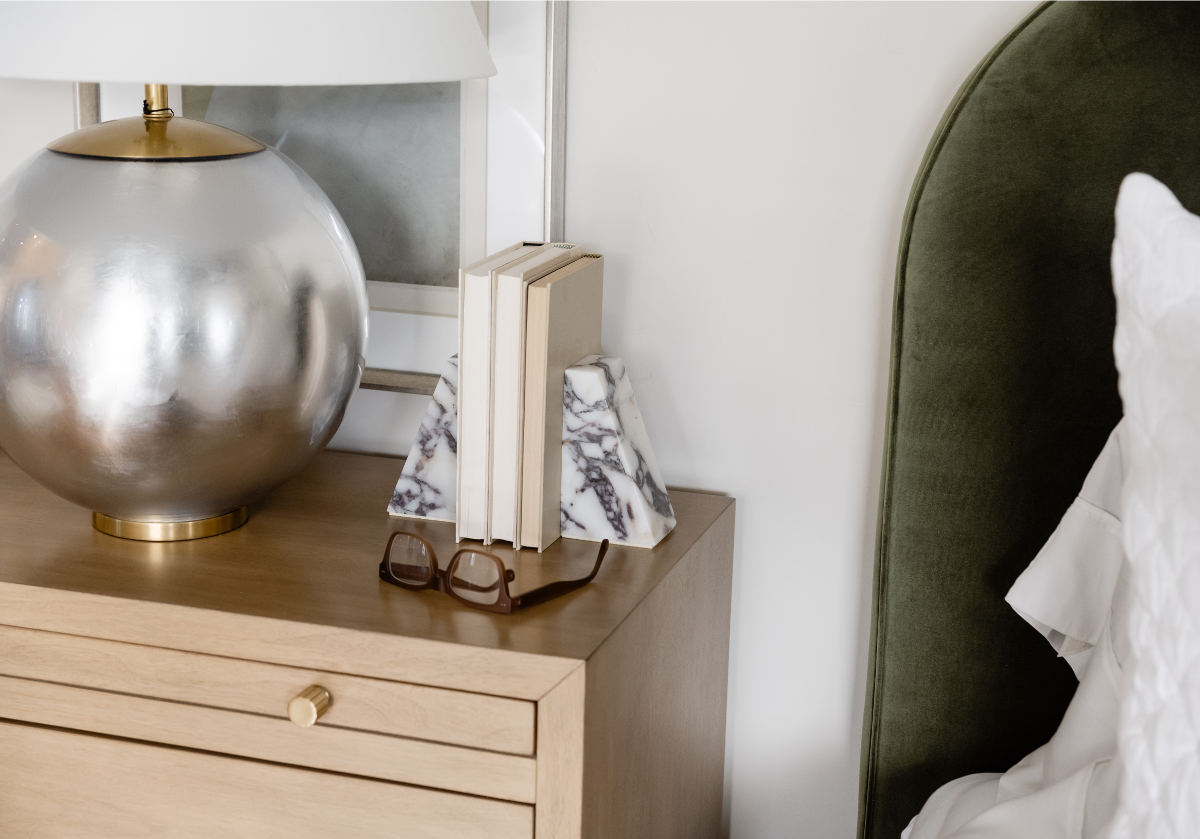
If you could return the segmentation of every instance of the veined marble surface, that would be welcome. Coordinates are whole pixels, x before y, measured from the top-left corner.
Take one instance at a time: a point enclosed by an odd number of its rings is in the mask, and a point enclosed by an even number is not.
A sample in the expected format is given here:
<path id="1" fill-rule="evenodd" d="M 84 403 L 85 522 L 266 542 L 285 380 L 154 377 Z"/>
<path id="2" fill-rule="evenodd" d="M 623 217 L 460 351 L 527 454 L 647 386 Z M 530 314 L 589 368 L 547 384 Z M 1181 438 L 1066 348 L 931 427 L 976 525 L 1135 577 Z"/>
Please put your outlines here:
<path id="1" fill-rule="evenodd" d="M 388 511 L 391 515 L 417 517 L 454 522 L 456 507 L 458 358 L 455 354 L 449 360 L 436 387 L 389 504 Z"/>
<path id="2" fill-rule="evenodd" d="M 563 537 L 593 540 L 608 539 L 615 543 L 644 547 L 655 546 L 676 524 L 673 508 L 653 452 L 623 361 L 617 357 L 589 356 L 566 371 L 564 393 L 561 524 Z"/>

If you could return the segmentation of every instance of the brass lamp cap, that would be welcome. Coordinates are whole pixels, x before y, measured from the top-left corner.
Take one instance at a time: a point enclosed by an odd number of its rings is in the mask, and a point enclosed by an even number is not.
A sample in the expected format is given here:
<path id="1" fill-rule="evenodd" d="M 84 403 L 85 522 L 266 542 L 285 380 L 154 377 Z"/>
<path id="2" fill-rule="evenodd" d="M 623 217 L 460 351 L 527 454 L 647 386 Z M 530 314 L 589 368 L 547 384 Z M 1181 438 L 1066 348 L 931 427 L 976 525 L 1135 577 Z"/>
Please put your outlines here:
<path id="1" fill-rule="evenodd" d="M 177 117 L 130 117 L 100 123 L 80 129 L 57 139 L 46 146 L 52 151 L 75 156 L 110 159 L 164 161 L 219 159 L 242 156 L 262 151 L 265 147 L 262 143 L 230 129 L 200 121 Z"/>

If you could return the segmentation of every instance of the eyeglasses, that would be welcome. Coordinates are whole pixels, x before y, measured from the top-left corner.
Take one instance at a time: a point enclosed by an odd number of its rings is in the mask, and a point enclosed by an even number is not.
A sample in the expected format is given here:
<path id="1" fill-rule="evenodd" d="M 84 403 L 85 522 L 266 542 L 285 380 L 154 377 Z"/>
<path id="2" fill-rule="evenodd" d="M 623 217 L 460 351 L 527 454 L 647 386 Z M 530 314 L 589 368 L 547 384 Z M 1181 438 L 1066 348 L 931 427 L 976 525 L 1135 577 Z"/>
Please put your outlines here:
<path id="1" fill-rule="evenodd" d="M 389 537 L 379 569 L 379 575 L 382 580 L 413 591 L 435 589 L 451 596 L 469 606 L 491 612 L 506 614 L 541 603 L 587 584 L 596 576 L 609 546 L 608 540 L 602 540 L 594 566 L 589 574 L 579 579 L 554 582 L 512 597 L 507 586 L 516 576 L 498 556 L 475 548 L 464 548 L 457 551 L 444 571 L 438 565 L 436 555 L 429 542 L 413 533 L 398 530 Z"/>

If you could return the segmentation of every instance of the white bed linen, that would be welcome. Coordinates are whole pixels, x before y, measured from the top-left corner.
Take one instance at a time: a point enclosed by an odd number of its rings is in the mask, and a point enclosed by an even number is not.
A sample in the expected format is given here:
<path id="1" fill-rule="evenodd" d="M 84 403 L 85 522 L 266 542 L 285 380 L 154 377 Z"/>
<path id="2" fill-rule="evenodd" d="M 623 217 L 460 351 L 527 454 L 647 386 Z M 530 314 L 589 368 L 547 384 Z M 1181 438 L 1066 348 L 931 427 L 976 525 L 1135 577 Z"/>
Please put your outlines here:
<path id="1" fill-rule="evenodd" d="M 1086 839 L 1105 835 L 1115 812 L 1120 776 L 1115 763 L 1124 642 L 1114 643 L 1114 637 L 1121 638 L 1128 602 L 1124 583 L 1126 566 L 1119 515 L 1123 472 L 1121 449 L 1123 425 L 1117 426 L 1089 473 L 1080 492 L 1041 551 L 1009 591 L 1006 601 L 1045 637 L 1074 670 L 1081 683 L 1052 739 L 1005 773 L 974 774 L 951 782 L 937 790 L 902 835 L 905 839 Z"/>
<path id="2" fill-rule="evenodd" d="M 1117 325 L 1114 346 L 1126 419 L 1125 452 L 1126 481 L 1121 507 L 1132 594 L 1128 626 L 1132 653 L 1126 660 L 1128 677 L 1120 721 L 1119 754 L 1123 767 L 1120 814 L 1113 839 L 1197 839 L 1200 835 L 1200 219 L 1184 208 L 1167 187 L 1145 174 L 1135 173 L 1125 179 L 1118 194 L 1112 268 L 1117 300 Z"/>

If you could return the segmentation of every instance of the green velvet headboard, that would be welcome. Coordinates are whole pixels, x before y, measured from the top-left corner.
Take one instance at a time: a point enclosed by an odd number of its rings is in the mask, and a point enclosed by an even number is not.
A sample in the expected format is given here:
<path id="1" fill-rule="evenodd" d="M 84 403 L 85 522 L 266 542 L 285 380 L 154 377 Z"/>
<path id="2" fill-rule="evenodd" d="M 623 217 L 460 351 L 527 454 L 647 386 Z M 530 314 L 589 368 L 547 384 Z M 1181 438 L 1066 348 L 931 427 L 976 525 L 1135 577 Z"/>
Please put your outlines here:
<path id="1" fill-rule="evenodd" d="M 1117 186 L 1129 171 L 1147 171 L 1171 187 L 1187 207 L 1200 208 L 1200 3 L 1055 3 L 1041 7 L 984 59 L 951 104 L 929 147 L 912 191 L 904 225 L 896 288 L 888 433 L 883 479 L 864 743 L 859 835 L 864 839 L 894 839 L 937 785 L 968 772 L 1005 770 L 1051 735 L 1076 685 L 1070 669 L 1002 600 L 1007 590 L 1054 528 L 1121 412 L 1112 353 L 1114 302 L 1108 266 Z"/>

